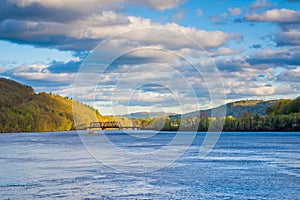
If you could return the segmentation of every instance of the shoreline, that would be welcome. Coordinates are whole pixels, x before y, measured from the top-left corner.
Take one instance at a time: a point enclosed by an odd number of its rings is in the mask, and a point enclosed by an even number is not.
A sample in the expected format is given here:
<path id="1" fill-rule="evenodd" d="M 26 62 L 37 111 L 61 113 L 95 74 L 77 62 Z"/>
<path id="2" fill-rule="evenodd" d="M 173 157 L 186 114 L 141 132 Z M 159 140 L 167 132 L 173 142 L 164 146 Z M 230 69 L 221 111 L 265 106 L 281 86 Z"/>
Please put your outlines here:
<path id="1" fill-rule="evenodd" d="M 300 131 L 298 130 L 281 130 L 263 131 L 243 131 L 235 130 L 227 131 L 229 130 L 223 131 L 224 130 L 217 132 L 219 131 L 183 131 L 165 130 L 159 130 L 161 131 L 155 130 L 146 129 L 142 130 L 129 130 L 132 131 L 136 132 L 143 131 L 157 131 L 162 133 L 167 132 L 175 132 L 173 133 L 181 132 L 192 133 L 190 132 L 205 133 L 245 133 L 285 133 L 300 133 Z M 53 131 L 35 132 L 8 132 L 0 133 L 0 135 L 3 134 L 20 134 L 45 133 L 64 133 L 82 131 L 86 131 L 87 133 L 91 130 L 66 130 L 62 131 Z M 98 131 L 102 131 L 106 132 L 110 131 L 125 132 L 127 131 L 117 130 L 95 130 Z"/>

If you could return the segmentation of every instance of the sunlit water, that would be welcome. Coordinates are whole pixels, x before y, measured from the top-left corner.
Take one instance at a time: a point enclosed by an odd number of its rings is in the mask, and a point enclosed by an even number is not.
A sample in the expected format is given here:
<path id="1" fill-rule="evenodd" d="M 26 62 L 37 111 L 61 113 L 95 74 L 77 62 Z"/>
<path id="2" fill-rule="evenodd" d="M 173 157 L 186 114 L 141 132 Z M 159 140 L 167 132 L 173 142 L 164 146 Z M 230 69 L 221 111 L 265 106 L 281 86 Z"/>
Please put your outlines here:
<path id="1" fill-rule="evenodd" d="M 71 199 L 97 198 L 102 199 L 300 199 L 300 133 L 223 133 L 212 151 L 204 160 L 198 157 L 199 148 L 206 133 L 198 133 L 193 143 L 189 148 L 177 161 L 166 167 L 156 171 L 145 173 L 120 173 L 109 167 L 102 164 L 91 156 L 82 144 L 77 132 L 57 132 L 55 133 L 32 133 L 0 134 L 0 199 L 64 198 Z M 118 131 L 105 132 L 111 141 L 118 146 L 128 150 L 137 151 L 151 148 L 158 149 L 171 141 L 176 133 L 161 133 L 150 138 L 135 138 Z M 96 143 L 98 135 L 87 135 L 94 138 Z"/>

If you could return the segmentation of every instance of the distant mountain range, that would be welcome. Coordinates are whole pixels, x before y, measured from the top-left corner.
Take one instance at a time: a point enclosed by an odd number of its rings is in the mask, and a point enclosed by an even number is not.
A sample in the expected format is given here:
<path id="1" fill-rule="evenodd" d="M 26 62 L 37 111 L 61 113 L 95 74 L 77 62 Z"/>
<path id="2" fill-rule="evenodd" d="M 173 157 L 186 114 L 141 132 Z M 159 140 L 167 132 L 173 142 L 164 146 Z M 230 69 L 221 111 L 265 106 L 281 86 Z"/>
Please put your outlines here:
<path id="1" fill-rule="evenodd" d="M 126 115 L 121 115 L 122 117 L 131 118 L 147 118 L 160 117 L 164 117 L 172 115 L 176 115 L 176 113 L 172 113 L 158 112 L 134 112 L 136 113 L 124 114 Z"/>
<path id="2" fill-rule="evenodd" d="M 164 117 L 168 116 L 172 119 L 177 119 L 181 118 L 181 116 L 184 118 L 193 118 L 198 116 L 198 118 L 200 114 L 202 115 L 211 116 L 212 112 L 213 110 L 214 112 L 213 113 L 222 113 L 223 115 L 224 108 L 226 112 L 226 116 L 232 116 L 236 118 L 240 117 L 245 113 L 251 113 L 255 115 L 257 114 L 260 115 L 265 115 L 268 108 L 280 100 L 272 100 L 268 101 L 258 100 L 240 100 L 242 101 L 238 101 L 225 104 L 212 109 L 201 110 L 187 113 L 183 114 L 184 115 L 174 113 L 156 112 L 137 112 L 124 115 L 122 115 L 122 117 L 131 118 L 138 118 L 136 119 L 143 118 Z"/>
<path id="3" fill-rule="evenodd" d="M 257 114 L 260 115 L 265 115 L 267 111 L 268 108 L 280 100 L 272 100 L 268 101 L 258 100 L 240 100 L 242 101 L 238 101 L 225 104 L 212 109 L 202 110 L 192 112 L 181 115 L 177 114 L 178 115 L 170 115 L 171 120 L 172 119 L 176 119 L 181 118 L 181 116 L 184 118 L 191 118 L 199 116 L 199 114 L 214 117 L 216 116 L 210 116 L 212 115 L 212 111 L 214 111 L 214 113 L 223 113 L 224 109 L 226 112 L 226 116 L 232 116 L 236 118 L 240 117 L 245 113 L 251 113 L 255 115 Z"/>

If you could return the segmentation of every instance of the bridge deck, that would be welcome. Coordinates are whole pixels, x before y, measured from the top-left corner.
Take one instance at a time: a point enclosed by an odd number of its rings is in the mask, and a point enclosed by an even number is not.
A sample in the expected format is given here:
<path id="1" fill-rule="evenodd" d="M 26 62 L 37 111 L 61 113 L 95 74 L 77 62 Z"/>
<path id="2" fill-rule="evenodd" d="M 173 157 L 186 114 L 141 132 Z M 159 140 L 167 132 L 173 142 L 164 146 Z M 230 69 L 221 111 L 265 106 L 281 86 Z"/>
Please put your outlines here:
<path id="1" fill-rule="evenodd" d="M 134 126 L 122 126 L 121 123 L 114 121 L 109 121 L 105 122 L 91 122 L 89 127 L 87 128 L 90 129 L 97 128 L 101 128 L 102 130 L 110 128 L 115 128 L 120 130 L 121 129 L 139 129 L 142 127 Z"/>

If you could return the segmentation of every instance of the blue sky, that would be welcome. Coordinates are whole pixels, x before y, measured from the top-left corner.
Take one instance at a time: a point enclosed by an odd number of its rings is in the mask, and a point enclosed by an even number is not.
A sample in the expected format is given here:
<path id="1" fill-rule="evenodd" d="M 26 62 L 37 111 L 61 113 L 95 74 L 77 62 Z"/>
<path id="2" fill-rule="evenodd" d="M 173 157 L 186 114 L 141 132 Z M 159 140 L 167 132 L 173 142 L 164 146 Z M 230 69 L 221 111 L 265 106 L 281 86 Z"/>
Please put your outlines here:
<path id="1" fill-rule="evenodd" d="M 213 0 L 194 1 L 190 0 L 155 0 L 151 1 L 123 0 L 80 0 L 76 1 L 68 0 L 2 0 L 0 8 L 0 76 L 12 79 L 32 86 L 37 92 L 46 91 L 72 97 L 96 107 L 104 114 L 123 114 L 128 112 L 147 111 L 185 112 L 215 106 L 221 103 L 242 99 L 258 99 L 293 98 L 300 95 L 300 1 L 296 0 L 247 0 L 243 1 Z M 212 97 L 222 83 L 226 97 L 216 101 Z M 105 73 L 98 68 L 104 63 L 98 63 L 97 70 L 88 64 L 98 61 L 99 56 L 101 61 L 110 65 Z M 84 73 L 92 69 L 95 70 L 91 76 L 82 76 L 86 85 L 75 82 L 81 79 L 77 72 Z M 203 47 L 203 50 L 196 49 L 189 43 L 187 38 L 191 38 Z M 202 73 L 198 74 L 184 59 L 188 58 Z M 145 28 L 157 28 L 162 31 L 141 30 Z M 114 56 L 118 59 L 108 64 L 108 59 Z M 120 56 L 119 54 L 129 49 L 135 50 Z M 180 36 L 171 32 L 177 32 L 185 36 Z M 216 70 L 220 76 L 216 76 Z M 97 80 L 89 82 L 93 78 Z"/>

